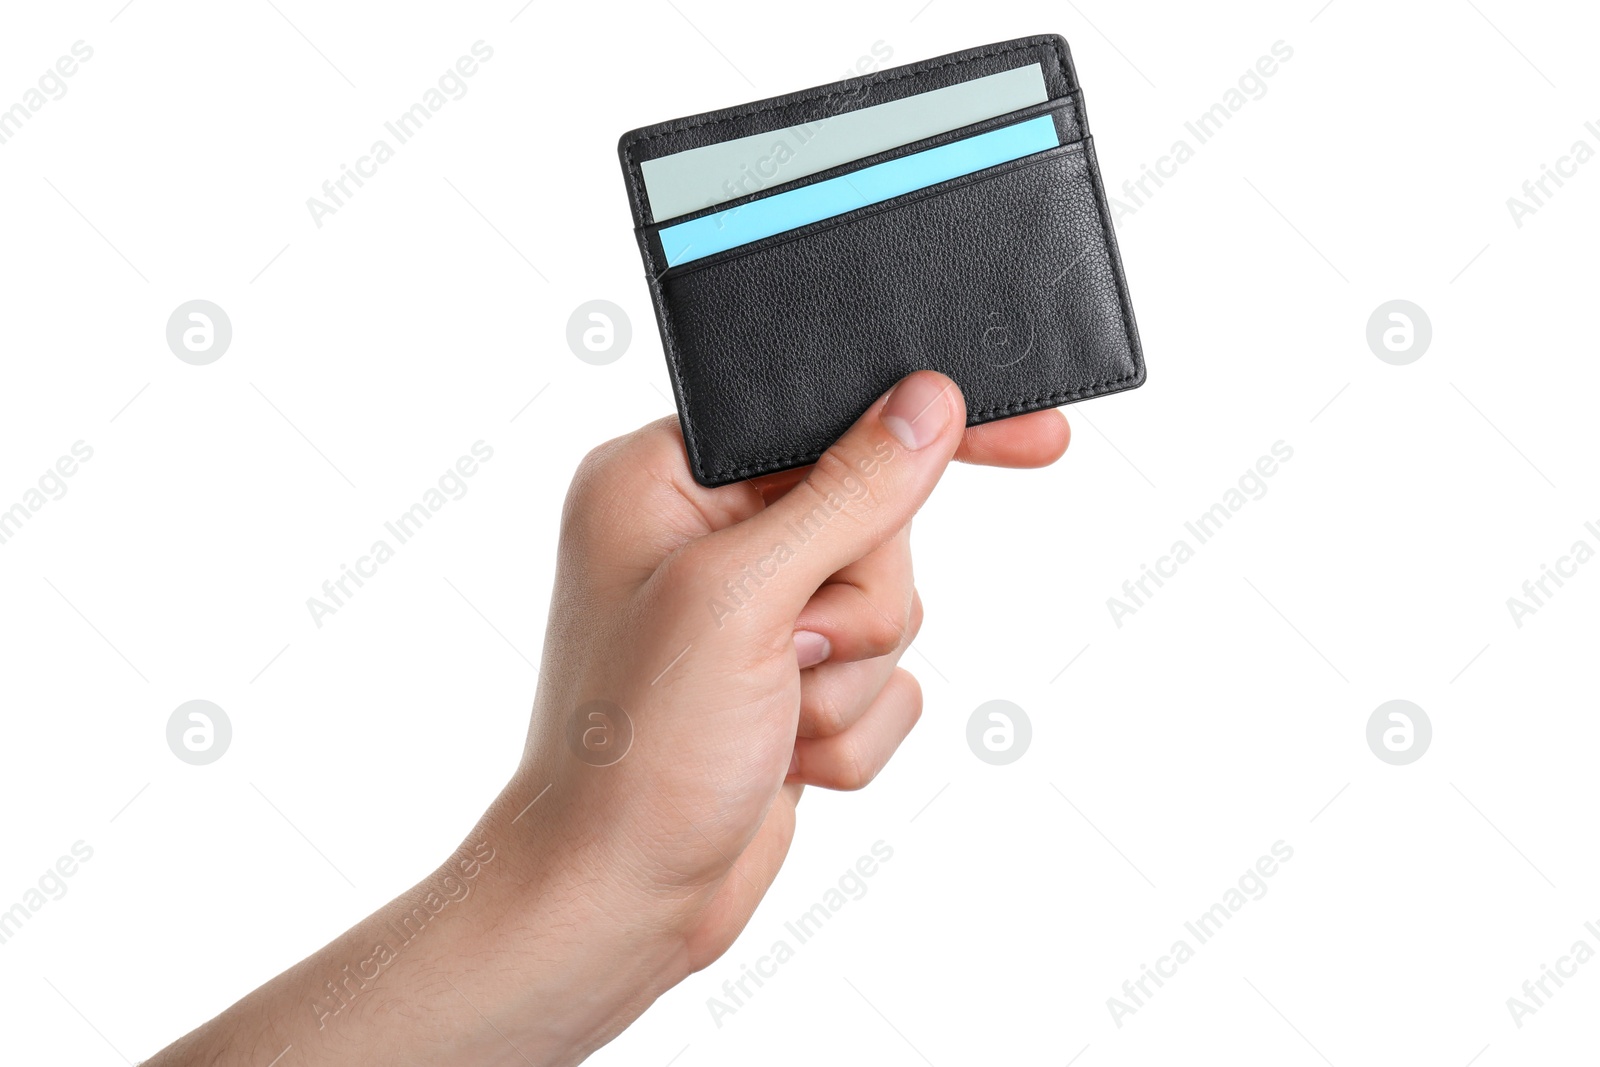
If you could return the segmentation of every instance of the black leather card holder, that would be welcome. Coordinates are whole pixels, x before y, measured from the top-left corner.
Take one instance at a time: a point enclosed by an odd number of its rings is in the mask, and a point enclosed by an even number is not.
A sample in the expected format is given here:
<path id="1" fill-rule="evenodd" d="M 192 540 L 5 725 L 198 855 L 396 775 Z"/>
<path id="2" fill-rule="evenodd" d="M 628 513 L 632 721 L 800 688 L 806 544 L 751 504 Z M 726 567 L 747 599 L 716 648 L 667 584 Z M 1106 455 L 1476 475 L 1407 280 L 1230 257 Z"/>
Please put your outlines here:
<path id="1" fill-rule="evenodd" d="M 1136 387 L 1144 382 L 1145 369 L 1120 257 L 1068 46 L 1060 36 L 1046 35 L 991 45 L 771 99 L 646 127 L 623 135 L 618 149 L 694 477 L 709 487 L 811 463 L 892 384 L 913 370 L 931 368 L 951 376 L 965 393 L 969 426 Z M 668 220 L 671 224 L 732 208 L 803 185 L 1029 119 L 1050 116 L 1060 145 L 669 268 L 640 167 L 647 161 L 731 139 L 778 131 L 1031 64 L 1041 65 L 1046 101 Z"/>

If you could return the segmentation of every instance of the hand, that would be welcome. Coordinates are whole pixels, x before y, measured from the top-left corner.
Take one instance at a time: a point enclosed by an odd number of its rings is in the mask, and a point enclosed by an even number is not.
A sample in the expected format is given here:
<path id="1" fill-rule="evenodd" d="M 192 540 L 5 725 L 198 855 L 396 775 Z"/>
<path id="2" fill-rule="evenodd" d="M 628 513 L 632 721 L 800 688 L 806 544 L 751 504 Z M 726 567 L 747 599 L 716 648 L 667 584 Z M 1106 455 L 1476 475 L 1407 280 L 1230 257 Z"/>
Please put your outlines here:
<path id="1" fill-rule="evenodd" d="M 859 789 L 880 771 L 921 714 L 921 690 L 898 662 L 922 622 L 909 553 L 909 524 L 952 458 L 999 466 L 1042 466 L 1063 454 L 1069 429 L 1058 411 L 1044 411 L 966 430 L 960 391 L 942 375 L 919 371 L 878 401 L 813 467 L 708 491 L 691 480 L 676 419 L 664 420 L 597 449 L 584 460 L 568 494 L 533 720 L 519 769 L 454 858 L 409 893 L 168 1051 L 168 1055 L 234 1050 L 253 1034 L 252 1054 L 291 1042 L 304 1063 L 575 1063 L 612 1038 L 665 990 L 726 952 L 774 879 L 794 833 L 795 809 L 804 785 Z M 377 957 L 371 943 L 431 895 L 429 933 Z M 355 959 L 354 985 L 340 969 Z"/>

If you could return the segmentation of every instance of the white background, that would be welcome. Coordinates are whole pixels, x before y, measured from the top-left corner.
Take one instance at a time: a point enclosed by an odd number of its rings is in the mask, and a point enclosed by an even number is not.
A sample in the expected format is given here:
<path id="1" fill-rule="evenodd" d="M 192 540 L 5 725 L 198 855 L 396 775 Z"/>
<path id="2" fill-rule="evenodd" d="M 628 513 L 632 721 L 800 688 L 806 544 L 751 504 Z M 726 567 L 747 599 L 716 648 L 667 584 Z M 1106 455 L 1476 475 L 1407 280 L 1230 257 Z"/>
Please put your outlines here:
<path id="1" fill-rule="evenodd" d="M 1043 473 L 955 469 L 918 520 L 915 551 L 928 621 L 909 661 L 927 693 L 923 723 L 864 794 L 807 796 L 798 839 L 779 882 L 728 956 L 665 997 L 596 1064 L 1025 1063 L 1499 1064 L 1573 1062 L 1592 1053 L 1600 963 L 1587 965 L 1518 1029 L 1505 1002 L 1600 920 L 1600 867 L 1593 848 L 1597 562 L 1516 627 L 1505 603 L 1597 521 L 1593 246 L 1600 162 L 1587 164 L 1518 228 L 1505 204 L 1598 121 L 1592 10 L 1489 0 L 1121 5 L 900 0 L 805 6 L 734 3 L 341 5 L 102 0 L 6 8 L 0 33 L 0 106 L 12 105 L 79 39 L 94 55 L 0 152 L 0 507 L 10 507 L 78 440 L 95 454 L 0 552 L 4 693 L 0 910 L 17 902 L 80 839 L 94 854 L 0 951 L 3 1060 L 108 1065 L 149 1055 L 410 885 L 455 846 L 515 765 L 532 697 L 562 491 L 587 448 L 672 409 L 614 148 L 626 128 L 838 79 L 881 40 L 899 64 L 1025 34 L 1061 32 L 1072 44 L 1108 189 L 1140 175 L 1280 39 L 1294 55 L 1167 184 L 1118 225 L 1151 378 L 1142 390 L 1069 409 L 1077 433 L 1066 461 Z M 480 439 L 495 455 L 431 524 L 320 630 L 304 604 Z M 481 39 L 495 51 L 456 99 L 319 230 L 304 204 Z M 706 1004 L 879 839 L 895 850 L 868 888 L 719 1028 Z M 1294 857 L 1147 1005 L 1115 1026 L 1107 1002 L 1280 839 Z M 1105 605 L 1281 439 L 1294 459 L 1120 629 Z M 614 365 L 580 363 L 564 342 L 571 310 L 598 297 L 627 309 L 635 339 Z M 189 767 L 166 748 L 167 716 L 191 698 L 219 703 L 235 731 L 222 760 Z M 217 363 L 190 367 L 166 348 L 167 316 L 196 297 L 224 307 L 235 338 Z M 1027 710 L 1033 746 L 1009 767 L 980 763 L 964 739 L 972 709 L 1000 697 Z M 1425 708 L 1435 735 L 1423 759 L 1397 768 L 1367 749 L 1367 717 L 1396 697 Z M 1396 297 L 1426 309 L 1434 340 L 1419 362 L 1392 367 L 1367 348 L 1368 315 Z"/>

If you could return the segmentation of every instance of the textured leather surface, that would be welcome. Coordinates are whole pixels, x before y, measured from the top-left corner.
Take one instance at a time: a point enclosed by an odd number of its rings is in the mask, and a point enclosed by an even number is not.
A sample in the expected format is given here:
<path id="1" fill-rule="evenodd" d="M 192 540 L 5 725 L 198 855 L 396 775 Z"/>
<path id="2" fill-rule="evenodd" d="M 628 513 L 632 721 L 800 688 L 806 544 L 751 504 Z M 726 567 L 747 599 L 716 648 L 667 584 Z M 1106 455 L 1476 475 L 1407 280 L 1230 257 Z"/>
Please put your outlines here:
<path id="1" fill-rule="evenodd" d="M 969 425 L 1139 386 L 1145 370 L 1105 199 L 1064 40 L 1044 36 L 977 49 L 872 76 L 877 93 L 920 91 L 1024 63 L 1043 62 L 1053 101 L 998 120 L 1004 123 L 1049 109 L 1069 144 L 665 271 L 632 150 L 646 143 L 673 151 L 766 129 L 779 129 L 828 112 L 827 88 L 635 131 L 619 146 L 694 476 L 708 487 L 812 462 L 887 388 L 913 369 L 934 368 L 957 380 L 967 400 Z"/>

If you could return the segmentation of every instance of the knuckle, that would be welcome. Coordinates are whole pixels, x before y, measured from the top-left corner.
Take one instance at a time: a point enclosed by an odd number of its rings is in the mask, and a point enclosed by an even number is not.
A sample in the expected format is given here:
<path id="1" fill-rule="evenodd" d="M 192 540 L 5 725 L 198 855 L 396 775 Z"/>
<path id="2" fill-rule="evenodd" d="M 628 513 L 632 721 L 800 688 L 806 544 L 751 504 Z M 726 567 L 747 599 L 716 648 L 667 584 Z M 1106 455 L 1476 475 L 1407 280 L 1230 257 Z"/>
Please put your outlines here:
<path id="1" fill-rule="evenodd" d="M 840 746 L 836 787 L 845 791 L 854 791 L 862 789 L 868 785 L 876 775 L 877 767 L 867 758 L 860 745 L 847 743 Z"/>
<path id="2" fill-rule="evenodd" d="M 580 523 L 593 517 L 611 515 L 617 511 L 620 501 L 634 498 L 647 488 L 656 472 L 671 470 L 682 465 L 681 454 L 682 447 L 675 421 L 668 419 L 653 423 L 629 434 L 605 442 L 592 448 L 579 463 L 568 492 L 563 521 Z"/>
<path id="3" fill-rule="evenodd" d="M 907 708 L 911 726 L 919 721 L 923 710 L 924 702 L 922 689 L 918 680 L 911 672 L 901 667 L 896 667 L 890 682 L 899 690 Z"/>
<path id="4" fill-rule="evenodd" d="M 844 731 L 848 723 L 848 710 L 838 694 L 827 687 L 817 687 L 807 698 L 805 712 L 813 735 L 822 738 L 836 736 Z"/>
<path id="5" fill-rule="evenodd" d="M 621 481 L 627 467 L 619 459 L 624 446 L 624 438 L 603 443 L 591 449 L 580 462 L 568 489 L 562 516 L 563 530 L 583 530 L 606 510 L 606 503 L 615 498 L 622 488 Z"/>
<path id="6" fill-rule="evenodd" d="M 864 652 L 871 658 L 887 655 L 895 651 L 901 644 L 905 632 L 904 628 L 872 604 L 870 610 L 864 615 L 859 632 L 859 638 Z"/>

